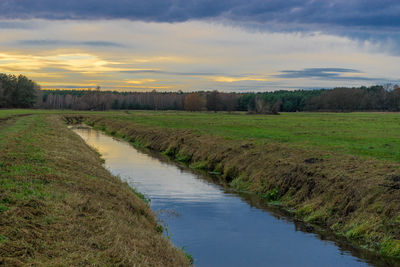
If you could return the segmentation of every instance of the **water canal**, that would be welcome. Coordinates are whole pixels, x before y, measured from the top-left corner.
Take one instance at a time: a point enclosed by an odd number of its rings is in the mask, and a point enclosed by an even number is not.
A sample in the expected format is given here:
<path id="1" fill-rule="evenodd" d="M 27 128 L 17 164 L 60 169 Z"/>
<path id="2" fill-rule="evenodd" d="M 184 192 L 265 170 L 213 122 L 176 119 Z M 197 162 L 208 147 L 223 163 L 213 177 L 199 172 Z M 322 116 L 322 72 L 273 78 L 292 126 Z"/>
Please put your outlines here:
<path id="1" fill-rule="evenodd" d="M 363 256 L 360 252 L 340 245 L 338 241 L 324 240 L 323 235 L 307 232 L 307 228 L 270 208 L 264 207 L 249 197 L 244 197 L 232 192 L 228 192 L 222 187 L 188 170 L 184 170 L 172 163 L 139 151 L 126 142 L 117 140 L 100 132 L 87 127 L 74 127 L 73 130 L 79 135 L 91 146 L 97 149 L 105 160 L 105 167 L 113 174 L 119 177 L 151 199 L 151 206 L 167 229 L 167 235 L 176 246 L 183 247 L 186 252 L 193 255 L 195 266 L 370 266 L 375 261 L 358 258 Z"/>

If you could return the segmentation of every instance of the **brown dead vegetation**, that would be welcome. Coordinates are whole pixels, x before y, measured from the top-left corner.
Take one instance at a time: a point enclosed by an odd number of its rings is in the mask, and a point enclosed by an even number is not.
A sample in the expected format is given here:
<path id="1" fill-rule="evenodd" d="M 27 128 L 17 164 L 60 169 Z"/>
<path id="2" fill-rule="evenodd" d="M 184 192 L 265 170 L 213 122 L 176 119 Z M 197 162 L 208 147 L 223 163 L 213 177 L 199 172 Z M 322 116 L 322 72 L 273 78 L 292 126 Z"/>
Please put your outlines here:
<path id="1" fill-rule="evenodd" d="M 91 125 L 134 143 L 162 153 L 177 161 L 183 162 L 195 168 L 218 174 L 221 180 L 237 190 L 252 192 L 267 200 L 277 202 L 294 211 L 294 216 L 304 221 L 321 225 L 331 229 L 337 234 L 345 237 L 350 241 L 368 248 L 386 256 L 400 258 L 400 164 L 396 163 L 356 157 L 314 149 L 310 150 L 301 149 L 282 144 L 274 143 L 256 144 L 249 141 L 228 140 L 220 137 L 202 135 L 192 131 L 150 127 L 103 117 L 90 116 L 85 118 L 86 122 Z"/>
<path id="2" fill-rule="evenodd" d="M 87 146 L 84 141 L 66 127 L 58 116 L 47 116 L 42 119 L 33 120 L 29 126 L 10 135 L 1 148 L 0 154 L 1 174 L 0 200 L 6 201 L 7 209 L 0 211 L 0 265 L 13 266 L 188 266 L 189 262 L 182 251 L 174 247 L 162 234 L 154 216 L 148 205 L 136 196 L 132 189 L 104 169 L 98 154 Z M 27 173 L 23 171 L 23 165 L 33 168 Z M 40 160 L 34 156 L 40 152 Z M 24 149 L 30 146 L 29 151 Z M 9 185 L 19 185 L 15 187 Z"/>

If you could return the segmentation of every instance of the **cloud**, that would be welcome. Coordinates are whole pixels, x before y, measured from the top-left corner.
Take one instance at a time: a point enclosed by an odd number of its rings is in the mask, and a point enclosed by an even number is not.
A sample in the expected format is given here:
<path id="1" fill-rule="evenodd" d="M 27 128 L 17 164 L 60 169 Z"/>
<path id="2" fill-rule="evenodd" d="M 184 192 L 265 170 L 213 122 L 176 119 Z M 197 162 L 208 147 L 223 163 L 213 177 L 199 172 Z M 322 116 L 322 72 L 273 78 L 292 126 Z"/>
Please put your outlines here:
<path id="1" fill-rule="evenodd" d="M 130 84 L 139 85 L 143 84 L 152 83 L 158 81 L 155 79 L 141 79 L 137 80 L 129 80 L 125 81 L 125 83 Z"/>
<path id="2" fill-rule="evenodd" d="M 227 91 L 238 90 L 261 90 L 287 88 L 330 88 L 340 86 L 355 86 L 379 84 L 397 80 L 400 74 L 399 69 L 395 67 L 400 58 L 387 53 L 374 44 L 364 45 L 351 39 L 318 32 L 306 34 L 285 32 L 281 33 L 252 31 L 219 23 L 215 24 L 208 21 L 190 21 L 183 23 L 152 23 L 124 20 L 35 20 L 22 21 L 39 26 L 33 30 L 0 30 L 0 72 L 23 74 L 36 79 L 43 86 L 100 84 L 104 88 L 167 86 L 177 90 L 201 90 L 215 89 Z M 153 83 L 144 84 L 132 83 L 128 84 L 124 81 L 140 81 L 145 79 L 155 79 Z M 84 46 L 87 41 L 98 42 L 93 46 Z M 374 79 L 374 77 L 386 77 L 384 81 Z M 113 44 L 102 44 L 103 40 Z M 114 47 L 119 43 L 125 47 Z M 269 80 L 255 80 L 252 78 Z"/>
<path id="3" fill-rule="evenodd" d="M 140 74 L 142 73 L 147 74 L 163 74 L 167 75 L 186 76 L 212 76 L 221 75 L 221 73 L 217 73 L 199 72 L 177 72 L 160 70 L 148 69 L 142 69 L 138 70 L 128 70 L 120 71 L 121 73 Z"/>
<path id="4" fill-rule="evenodd" d="M 261 77 L 255 77 L 247 76 L 239 77 L 221 76 L 216 76 L 218 77 L 213 77 L 210 79 L 217 82 L 230 83 L 245 81 L 251 81 L 264 82 L 269 81 L 269 79 Z"/>
<path id="5" fill-rule="evenodd" d="M 390 54 L 400 55 L 400 1 L 396 0 L 289 0 L 282 1 L 276 0 L 167 0 L 73 0 L 64 1 L 49 0 L 0 0 L 0 19 L 11 20 L 15 22 L 3 22 L 0 28 L 30 27 L 17 20 L 37 19 L 56 20 L 124 20 L 151 22 L 164 22 L 171 23 L 198 20 L 217 22 L 241 27 L 247 30 L 253 30 L 276 32 L 320 32 L 348 37 L 353 39 L 378 43 L 380 51 L 384 50 Z M 96 43 L 101 46 L 107 46 L 106 43 Z M 93 46 L 97 45 L 88 43 L 82 45 Z"/>
<path id="6" fill-rule="evenodd" d="M 106 41 L 76 41 L 56 40 L 52 40 L 45 39 L 41 40 L 21 40 L 16 42 L 17 45 L 26 46 L 82 46 L 101 47 L 123 47 L 124 45 L 118 43 Z"/>
<path id="7" fill-rule="evenodd" d="M 100 57 L 92 54 L 82 53 L 73 53 L 39 56 L 16 54 L 0 53 L 0 71 L 6 72 L 23 71 L 38 71 L 44 68 L 53 69 L 61 69 L 73 72 L 91 74 L 120 71 L 128 69 L 115 66 L 120 64 L 116 61 L 110 61 L 103 59 Z"/>
<path id="8" fill-rule="evenodd" d="M 14 30 L 17 29 L 32 29 L 36 27 L 37 26 L 33 24 L 28 22 L 20 21 L 0 21 L 0 28 L 1 30 L 8 29 Z M 0 12 L 1 14 L 1 10 Z"/>
<path id="9" fill-rule="evenodd" d="M 350 80 L 373 81 L 379 81 L 385 79 L 379 78 L 373 78 L 359 75 L 363 73 L 361 71 L 353 69 L 339 68 L 307 68 L 302 70 L 284 70 L 280 72 L 282 73 L 274 76 L 280 78 L 293 79 L 300 78 L 304 78 L 309 79 L 309 78 L 325 80 Z"/>
<path id="10" fill-rule="evenodd" d="M 123 19 L 162 22 L 178 22 L 199 19 L 222 18 L 234 21 L 281 24 L 336 25 L 348 27 L 400 28 L 400 2 L 396 0 L 344 0 L 315 0 L 311 1 L 295 0 L 278 1 L 274 0 L 217 0 L 132 0 L 128 1 L 124 0 L 71 0 L 65 1 L 43 0 L 1 0 L 0 5 L 0 17 L 7 19 L 24 19 L 33 18 L 56 19 L 76 19 L 80 20 L 91 19 Z"/>

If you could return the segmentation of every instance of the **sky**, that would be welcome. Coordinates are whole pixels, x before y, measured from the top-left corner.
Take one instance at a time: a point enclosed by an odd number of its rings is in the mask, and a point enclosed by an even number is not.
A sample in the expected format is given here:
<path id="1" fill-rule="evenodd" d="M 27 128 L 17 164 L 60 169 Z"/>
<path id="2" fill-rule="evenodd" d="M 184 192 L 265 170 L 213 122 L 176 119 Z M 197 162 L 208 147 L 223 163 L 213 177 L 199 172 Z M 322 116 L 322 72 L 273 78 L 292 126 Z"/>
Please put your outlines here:
<path id="1" fill-rule="evenodd" d="M 68 0 L 0 0 L 0 73 L 23 74 L 38 82 L 44 88 L 93 88 L 100 85 L 103 90 L 118 90 L 141 91 L 147 90 L 168 91 L 178 91 L 212 90 L 241 92 L 325 88 L 400 83 L 400 0 L 222 0 Z"/>

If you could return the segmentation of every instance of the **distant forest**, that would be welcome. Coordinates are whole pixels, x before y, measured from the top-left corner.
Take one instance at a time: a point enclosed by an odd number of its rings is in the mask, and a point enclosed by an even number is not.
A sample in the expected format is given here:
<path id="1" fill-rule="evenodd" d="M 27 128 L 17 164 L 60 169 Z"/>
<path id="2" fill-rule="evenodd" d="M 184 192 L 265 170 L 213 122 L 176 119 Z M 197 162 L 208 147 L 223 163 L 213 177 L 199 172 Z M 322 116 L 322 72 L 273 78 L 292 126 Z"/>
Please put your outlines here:
<path id="1" fill-rule="evenodd" d="M 41 108 L 56 109 L 96 110 L 125 109 L 156 110 L 217 111 L 246 111 L 250 113 L 269 114 L 275 114 L 281 112 L 312 111 L 400 111 L 400 90 L 399 86 L 393 86 L 389 89 L 382 86 L 371 86 L 371 87 L 326 89 L 314 90 L 303 90 L 289 91 L 283 90 L 271 92 L 253 93 L 229 93 L 214 91 L 193 92 L 189 93 L 181 92 L 109 92 L 97 90 L 88 91 L 62 90 L 42 91 Z"/>
<path id="2" fill-rule="evenodd" d="M 23 75 L 19 76 L 0 74 L 0 108 L 31 108 L 89 110 L 126 110 L 130 109 L 151 110 L 223 111 L 244 111 L 257 114 L 276 114 L 280 112 L 313 111 L 400 111 L 400 87 L 396 85 L 392 86 L 378 86 L 351 88 L 342 88 L 311 90 L 299 90 L 291 91 L 283 90 L 271 92 L 253 93 L 230 93 L 214 91 L 184 92 L 127 92 L 103 91 L 99 88 L 91 90 L 41 90 L 37 84 Z"/>

